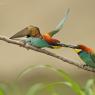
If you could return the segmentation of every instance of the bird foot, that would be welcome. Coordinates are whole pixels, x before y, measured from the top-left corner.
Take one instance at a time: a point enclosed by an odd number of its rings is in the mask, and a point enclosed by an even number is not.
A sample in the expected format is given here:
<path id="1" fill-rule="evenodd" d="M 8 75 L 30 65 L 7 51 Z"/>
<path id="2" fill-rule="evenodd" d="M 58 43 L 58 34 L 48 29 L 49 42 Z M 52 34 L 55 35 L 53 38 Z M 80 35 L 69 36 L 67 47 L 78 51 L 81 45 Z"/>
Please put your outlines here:
<path id="1" fill-rule="evenodd" d="M 28 48 L 29 44 L 27 43 L 26 42 L 25 47 L 28 51 L 29 50 L 29 46 Z"/>
<path id="2" fill-rule="evenodd" d="M 23 43 L 24 44 L 18 46 L 23 47 L 26 45 L 26 41 L 23 40 L 19 41 Z"/>
<path id="3" fill-rule="evenodd" d="M 23 43 L 23 44 L 18 46 L 23 47 L 24 47 L 28 50 L 30 49 L 26 46 L 28 45 L 25 40 L 24 40 L 19 41 Z"/>
<path id="4" fill-rule="evenodd" d="M 88 67 L 89 67 L 89 66 L 85 64 L 84 63 L 83 68 Z"/>

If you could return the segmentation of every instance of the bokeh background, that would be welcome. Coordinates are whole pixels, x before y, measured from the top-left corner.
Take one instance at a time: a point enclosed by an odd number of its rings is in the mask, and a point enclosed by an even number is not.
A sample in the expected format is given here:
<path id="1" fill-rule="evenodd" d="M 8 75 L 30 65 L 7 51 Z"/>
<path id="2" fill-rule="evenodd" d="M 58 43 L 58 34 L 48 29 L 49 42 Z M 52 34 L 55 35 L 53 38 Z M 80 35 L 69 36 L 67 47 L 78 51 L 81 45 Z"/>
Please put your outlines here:
<path id="1" fill-rule="evenodd" d="M 71 44 L 84 44 L 90 47 L 95 48 L 95 0 L 0 0 L 0 35 L 4 35 L 8 37 L 12 36 L 14 34 L 25 27 L 31 24 L 39 27 L 42 34 L 54 29 L 61 19 L 63 18 L 65 10 L 70 7 L 70 14 L 69 18 L 65 24 L 64 28 L 58 33 L 58 34 L 54 36 L 59 39 L 64 43 Z M 90 78 L 94 78 L 95 74 L 92 73 L 78 68 L 54 58 L 31 50 L 27 51 L 27 50 L 21 47 L 3 42 L 4 41 L 0 41 L 0 81 L 4 81 L 10 83 L 15 80 L 18 74 L 24 69 L 32 65 L 33 64 L 49 64 L 53 66 L 54 67 L 62 68 L 74 79 L 82 85 Z M 22 80 L 27 83 L 27 80 L 29 83 L 29 80 L 34 79 L 34 80 L 39 79 L 39 80 L 43 78 L 47 80 L 62 79 L 52 72 L 48 71 L 44 69 L 45 70 L 36 70 L 25 76 Z M 74 60 L 78 62 L 82 62 L 75 52 L 71 49 L 64 48 L 55 50 L 47 49 L 57 54 L 68 58 Z"/>

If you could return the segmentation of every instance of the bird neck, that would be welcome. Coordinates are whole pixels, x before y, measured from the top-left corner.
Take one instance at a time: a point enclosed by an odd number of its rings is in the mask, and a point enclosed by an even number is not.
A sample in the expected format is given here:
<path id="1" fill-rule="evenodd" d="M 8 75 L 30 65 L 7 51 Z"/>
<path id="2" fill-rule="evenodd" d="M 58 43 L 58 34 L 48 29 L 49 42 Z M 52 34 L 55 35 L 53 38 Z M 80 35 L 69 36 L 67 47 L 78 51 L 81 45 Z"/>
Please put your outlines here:
<path id="1" fill-rule="evenodd" d="M 86 47 L 82 49 L 84 51 L 89 53 L 93 52 L 93 49 L 91 48 Z"/>
<path id="2" fill-rule="evenodd" d="M 53 43 L 58 42 L 59 44 L 60 41 L 56 39 L 53 38 L 47 34 L 45 34 L 44 36 L 43 34 L 43 39 L 50 43 Z"/>

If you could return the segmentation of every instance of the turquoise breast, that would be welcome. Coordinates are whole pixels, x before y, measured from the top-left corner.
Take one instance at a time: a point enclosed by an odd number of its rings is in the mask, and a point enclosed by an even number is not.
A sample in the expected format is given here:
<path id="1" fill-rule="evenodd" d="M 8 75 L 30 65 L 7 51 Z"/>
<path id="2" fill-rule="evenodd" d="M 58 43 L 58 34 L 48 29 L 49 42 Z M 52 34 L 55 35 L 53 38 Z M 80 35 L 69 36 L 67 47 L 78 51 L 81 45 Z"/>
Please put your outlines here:
<path id="1" fill-rule="evenodd" d="M 40 38 L 30 37 L 26 39 L 26 43 L 28 43 L 34 46 L 41 48 L 46 47 L 50 47 L 50 45 L 44 40 Z"/>
<path id="2" fill-rule="evenodd" d="M 88 53 L 83 51 L 79 53 L 80 58 L 85 62 L 85 64 L 91 67 L 95 68 L 95 64 L 91 57 L 92 56 Z"/>

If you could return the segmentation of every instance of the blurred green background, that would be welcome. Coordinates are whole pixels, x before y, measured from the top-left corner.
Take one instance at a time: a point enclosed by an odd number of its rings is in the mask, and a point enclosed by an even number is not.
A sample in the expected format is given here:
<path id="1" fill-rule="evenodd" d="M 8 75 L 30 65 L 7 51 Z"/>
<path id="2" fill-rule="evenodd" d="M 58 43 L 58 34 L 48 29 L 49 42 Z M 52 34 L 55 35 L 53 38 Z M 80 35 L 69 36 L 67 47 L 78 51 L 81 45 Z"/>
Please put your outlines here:
<path id="1" fill-rule="evenodd" d="M 84 44 L 90 47 L 95 48 L 95 0 L 0 0 L 0 35 L 4 35 L 8 37 L 12 36 L 14 34 L 25 27 L 31 24 L 39 27 L 41 32 L 43 34 L 50 31 L 50 30 L 54 29 L 61 19 L 63 18 L 65 10 L 70 7 L 70 14 L 69 18 L 65 24 L 64 28 L 58 33 L 55 37 L 59 39 L 64 43 L 71 44 Z M 49 64 L 53 66 L 54 67 L 62 68 L 74 79 L 82 85 L 84 84 L 87 79 L 92 78 L 95 76 L 95 74 L 92 73 L 73 66 L 71 65 L 54 58 L 31 50 L 27 51 L 27 50 L 21 47 L 20 47 L 0 41 L 0 81 L 4 81 L 10 83 L 15 80 L 17 76 L 23 69 L 28 67 L 33 64 Z M 57 75 L 50 71 L 44 70 L 34 70 L 34 71 L 25 76 L 24 77 L 21 81 L 21 83 L 23 79 L 24 83 L 26 83 L 33 79 L 34 80 L 43 80 L 43 79 L 48 81 L 55 80 L 61 80 L 61 77 L 58 77 Z M 62 49 L 50 50 L 52 49 L 47 49 L 59 55 L 66 57 L 70 59 L 75 60 L 78 62 L 82 62 L 75 52 L 71 49 L 63 48 Z"/>

